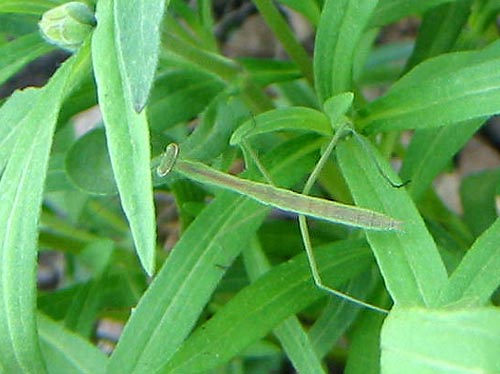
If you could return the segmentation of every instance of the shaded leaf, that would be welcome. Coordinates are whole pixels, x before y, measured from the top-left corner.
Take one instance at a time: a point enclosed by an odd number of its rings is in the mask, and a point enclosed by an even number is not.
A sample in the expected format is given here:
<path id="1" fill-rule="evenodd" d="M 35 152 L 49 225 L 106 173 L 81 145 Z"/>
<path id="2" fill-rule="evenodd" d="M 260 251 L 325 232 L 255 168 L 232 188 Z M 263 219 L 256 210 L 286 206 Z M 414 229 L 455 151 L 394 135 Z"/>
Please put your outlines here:
<path id="1" fill-rule="evenodd" d="M 41 340 L 41 346 L 43 354 L 46 360 L 48 369 L 50 373 L 86 373 L 90 374 L 105 373 L 105 368 L 107 361 L 107 357 L 96 347 L 81 337 L 63 328 L 61 324 L 55 322 L 42 314 L 38 314 L 38 320 L 39 332 Z"/>
<path id="2" fill-rule="evenodd" d="M 44 42 L 39 33 L 34 33 L 22 36 L 0 47 L 0 85 L 1 85 L 14 74 L 24 67 L 24 66 L 38 57 L 52 50 L 54 48 Z"/>
<path id="3" fill-rule="evenodd" d="M 117 189 L 106 145 L 106 139 L 104 129 L 98 128 L 87 133 L 76 141 L 71 147 L 66 156 L 65 163 L 66 174 L 74 185 L 83 191 L 88 193 L 100 195 L 116 195 Z"/>

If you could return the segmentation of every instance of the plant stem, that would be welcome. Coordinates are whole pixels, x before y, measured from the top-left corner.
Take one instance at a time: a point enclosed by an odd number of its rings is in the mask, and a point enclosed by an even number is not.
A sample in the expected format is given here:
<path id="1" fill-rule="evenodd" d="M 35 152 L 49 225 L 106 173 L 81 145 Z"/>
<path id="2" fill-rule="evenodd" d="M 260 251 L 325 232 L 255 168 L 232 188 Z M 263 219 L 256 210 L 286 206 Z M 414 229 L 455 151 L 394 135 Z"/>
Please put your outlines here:
<path id="1" fill-rule="evenodd" d="M 313 69 L 311 59 L 303 47 L 296 39 L 294 34 L 291 30 L 284 18 L 271 0 L 253 0 L 256 6 L 266 22 L 273 32 L 276 37 L 281 43 L 287 53 L 298 66 L 306 79 L 312 86 L 314 83 Z"/>

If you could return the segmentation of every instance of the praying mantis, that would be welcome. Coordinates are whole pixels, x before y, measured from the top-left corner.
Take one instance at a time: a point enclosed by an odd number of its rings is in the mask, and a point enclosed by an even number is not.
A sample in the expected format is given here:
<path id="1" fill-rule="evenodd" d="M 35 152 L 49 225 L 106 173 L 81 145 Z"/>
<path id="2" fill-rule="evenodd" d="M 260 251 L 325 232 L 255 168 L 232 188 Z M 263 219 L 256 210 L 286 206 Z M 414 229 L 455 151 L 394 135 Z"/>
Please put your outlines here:
<path id="1" fill-rule="evenodd" d="M 183 159 L 179 155 L 179 146 L 175 143 L 171 143 L 166 147 L 156 171 L 159 177 L 163 177 L 173 171 L 187 178 L 200 183 L 211 185 L 238 193 L 266 205 L 297 214 L 302 238 L 311 270 L 313 279 L 317 287 L 329 293 L 353 303 L 381 313 L 388 313 L 387 310 L 360 300 L 342 292 L 334 289 L 323 283 L 313 253 L 306 218 L 310 217 L 336 223 L 367 230 L 396 231 L 401 229 L 401 222 L 381 213 L 359 207 L 315 197 L 308 195 L 324 165 L 338 142 L 348 132 L 354 131 L 348 123 L 338 127 L 323 154 L 311 173 L 301 193 L 277 187 L 272 182 L 268 174 L 245 142 L 241 144 L 252 157 L 261 172 L 267 180 L 267 184 L 244 179 L 216 170 L 202 163 Z"/>

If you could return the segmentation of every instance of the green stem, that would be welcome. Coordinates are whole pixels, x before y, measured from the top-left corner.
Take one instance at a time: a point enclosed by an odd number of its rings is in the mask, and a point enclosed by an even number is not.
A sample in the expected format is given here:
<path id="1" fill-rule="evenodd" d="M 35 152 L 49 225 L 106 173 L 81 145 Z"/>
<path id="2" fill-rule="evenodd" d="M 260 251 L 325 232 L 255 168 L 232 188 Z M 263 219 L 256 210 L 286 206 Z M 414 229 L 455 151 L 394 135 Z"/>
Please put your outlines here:
<path id="1" fill-rule="evenodd" d="M 311 59 L 303 47 L 296 39 L 294 34 L 281 14 L 271 0 L 253 0 L 256 6 L 266 22 L 273 32 L 276 37 L 281 43 L 287 53 L 298 66 L 306 79 L 312 86 L 314 83 L 313 68 Z"/>
<path id="2" fill-rule="evenodd" d="M 164 38 L 164 42 L 166 49 L 209 72 L 214 73 L 226 82 L 231 82 L 235 80 L 242 69 L 233 61 L 222 56 L 196 47 L 186 42 L 177 36 L 170 33 L 167 33 Z"/>
<path id="3" fill-rule="evenodd" d="M 399 131 L 391 131 L 384 134 L 383 135 L 382 140 L 379 147 L 382 155 L 388 160 L 391 156 L 393 151 L 397 140 L 399 136 Z"/>

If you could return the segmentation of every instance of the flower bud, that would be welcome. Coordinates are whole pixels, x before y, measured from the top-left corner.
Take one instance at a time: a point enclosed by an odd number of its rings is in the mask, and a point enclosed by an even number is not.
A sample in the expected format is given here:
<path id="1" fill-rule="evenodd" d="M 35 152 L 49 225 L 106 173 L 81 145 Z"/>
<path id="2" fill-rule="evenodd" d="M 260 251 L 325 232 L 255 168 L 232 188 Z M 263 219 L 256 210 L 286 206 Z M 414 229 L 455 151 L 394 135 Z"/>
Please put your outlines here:
<path id="1" fill-rule="evenodd" d="M 50 43 L 72 52 L 76 51 L 81 45 L 96 24 L 95 18 L 89 7 L 83 3 L 74 1 L 66 3 L 51 9 L 43 14 L 39 24 L 40 30 L 44 38 Z"/>

